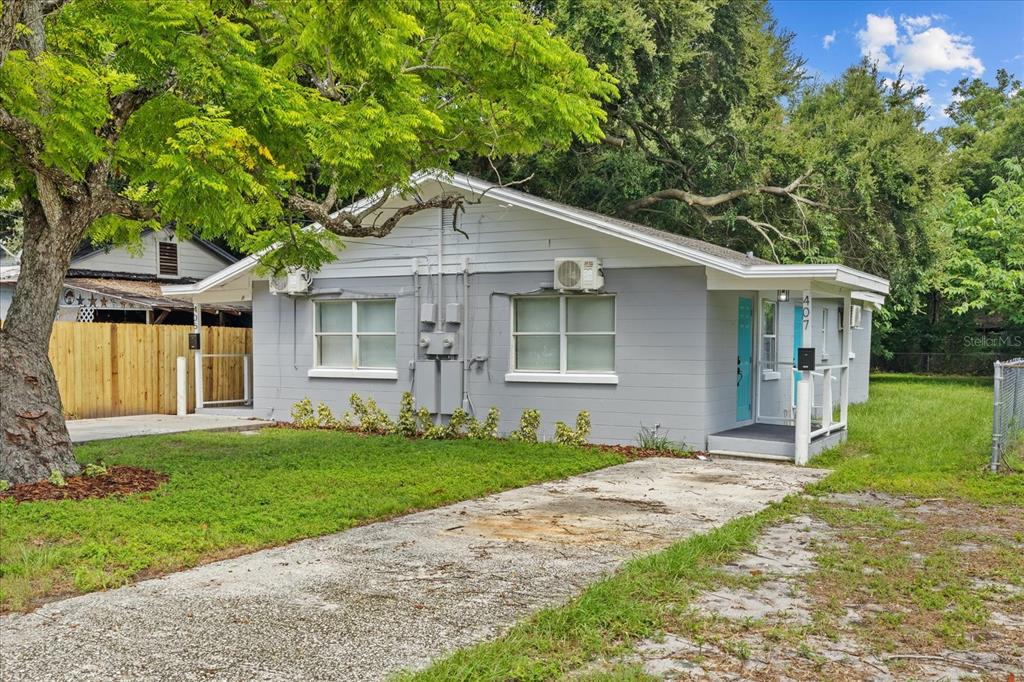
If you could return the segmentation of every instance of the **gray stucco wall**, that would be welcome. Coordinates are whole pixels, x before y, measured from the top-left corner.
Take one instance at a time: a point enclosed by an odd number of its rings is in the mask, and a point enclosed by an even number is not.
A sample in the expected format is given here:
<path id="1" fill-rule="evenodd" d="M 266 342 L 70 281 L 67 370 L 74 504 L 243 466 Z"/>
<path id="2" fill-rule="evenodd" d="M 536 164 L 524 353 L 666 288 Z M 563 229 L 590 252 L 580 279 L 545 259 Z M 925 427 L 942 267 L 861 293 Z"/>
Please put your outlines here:
<path id="1" fill-rule="evenodd" d="M 852 349 L 855 356 L 850 362 L 851 375 L 850 380 L 849 397 L 850 403 L 859 403 L 867 401 L 869 397 L 869 383 L 872 327 L 872 312 L 866 309 L 862 312 L 862 324 L 860 329 L 855 329 L 852 338 Z"/>
<path id="2" fill-rule="evenodd" d="M 699 267 L 606 269 L 606 292 L 616 294 L 616 369 L 619 385 L 505 382 L 509 363 L 510 297 L 492 292 L 527 292 L 551 284 L 551 272 L 470 275 L 469 307 L 470 356 L 489 356 L 487 361 L 472 368 L 469 381 L 470 397 L 478 414 L 483 415 L 491 405 L 502 411 L 501 432 L 513 431 L 524 408 L 540 409 L 543 435 L 551 438 L 557 419 L 571 423 L 581 409 L 591 412 L 594 442 L 634 443 L 640 425 L 662 425 L 672 439 L 703 447 L 706 435 L 704 405 L 707 303 L 704 270 Z M 254 400 L 257 411 L 270 412 L 274 418 L 287 419 L 292 405 L 303 398 L 325 402 L 338 414 L 347 410 L 350 393 L 374 397 L 384 410 L 396 415 L 401 394 L 412 388 L 413 375 L 408 365 L 418 354 L 412 276 L 373 278 L 317 278 L 315 290 L 342 289 L 361 294 L 396 296 L 398 380 L 378 380 L 306 377 L 313 362 L 313 305 L 311 300 L 269 295 L 265 282 L 254 285 Z M 444 278 L 449 302 L 461 297 L 461 284 L 454 275 Z M 433 281 L 420 277 L 425 301 Z M 492 340 L 487 339 L 489 314 Z"/>
<path id="3" fill-rule="evenodd" d="M 592 440 L 609 443 L 634 443 L 640 426 L 660 425 L 673 440 L 704 448 L 708 434 L 736 426 L 737 299 L 742 295 L 757 299 L 757 292 L 706 291 L 704 270 L 698 266 L 606 269 L 606 292 L 616 294 L 616 385 L 508 382 L 505 378 L 510 362 L 510 295 L 551 286 L 551 271 L 471 274 L 468 305 L 469 357 L 487 357 L 485 362 L 475 363 L 469 374 L 469 395 L 476 413 L 482 416 L 492 405 L 502 410 L 501 432 L 514 430 L 523 409 L 538 408 L 542 416 L 542 436 L 551 438 L 556 420 L 571 423 L 580 410 L 589 410 L 593 423 Z M 307 377 L 313 362 L 313 299 L 270 295 L 265 281 L 254 283 L 254 399 L 256 410 L 287 420 L 293 403 L 305 398 L 328 404 L 337 415 L 347 411 L 350 393 L 373 398 L 389 413 L 396 416 L 402 392 L 413 389 L 414 372 L 409 365 L 423 355 L 416 342 L 422 327 L 417 323 L 414 277 L 406 276 L 316 279 L 316 300 L 380 297 L 396 297 L 398 380 Z M 779 313 L 780 380 L 760 383 L 761 398 L 785 406 L 792 341 L 793 304 L 784 304 Z M 865 312 L 864 329 L 855 331 L 851 383 L 851 402 L 866 400 L 870 338 L 870 315 Z M 445 275 L 446 302 L 462 301 L 460 276 Z M 437 278 L 420 276 L 421 301 L 431 301 Z M 830 363 L 839 363 L 838 331 L 830 341 Z M 768 416 L 772 408 L 762 404 L 762 416 Z M 755 354 L 759 339 L 755 330 Z"/>

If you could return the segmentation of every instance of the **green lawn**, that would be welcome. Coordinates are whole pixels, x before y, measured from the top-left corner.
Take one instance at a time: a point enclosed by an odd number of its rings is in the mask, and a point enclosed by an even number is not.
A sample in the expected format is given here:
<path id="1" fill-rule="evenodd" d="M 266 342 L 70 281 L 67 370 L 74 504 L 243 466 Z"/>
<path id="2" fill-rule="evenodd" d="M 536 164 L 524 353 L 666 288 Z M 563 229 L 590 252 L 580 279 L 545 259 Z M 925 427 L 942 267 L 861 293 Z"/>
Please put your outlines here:
<path id="1" fill-rule="evenodd" d="M 106 441 L 80 446 L 75 452 L 82 462 L 102 461 L 108 465 L 136 465 L 171 474 L 169 483 L 152 493 L 120 499 L 19 503 L 0 501 L 0 602 L 4 609 L 21 610 L 49 597 L 116 586 L 138 577 L 177 570 L 208 560 L 345 529 L 353 525 L 546 480 L 557 479 L 625 461 L 614 453 L 502 441 L 412 441 L 397 437 L 363 437 L 347 433 L 267 429 L 255 435 L 228 433 L 197 433 Z"/>
<path id="2" fill-rule="evenodd" d="M 824 504 L 792 497 L 751 517 L 739 518 L 710 533 L 685 540 L 660 553 L 631 561 L 613 576 L 590 587 L 581 596 L 562 607 L 548 609 L 519 624 L 501 638 L 459 652 L 410 678 L 417 680 L 538 680 L 559 678 L 594 659 L 609 659 L 630 648 L 632 642 L 668 628 L 686 632 L 686 605 L 695 594 L 720 579 L 716 567 L 750 547 L 761 529 L 793 514 L 815 513 Z M 852 407 L 850 442 L 811 463 L 834 468 L 835 473 L 813 488 L 814 492 L 876 491 L 968 501 L 972 503 L 1024 505 L 1024 474 L 992 476 L 986 470 L 990 440 L 992 396 L 989 382 L 965 378 L 931 378 L 890 375 L 873 377 L 869 403 Z M 650 679 L 629 665 L 581 679 L 621 680 Z M 874 525 L 867 533 L 881 532 Z"/>

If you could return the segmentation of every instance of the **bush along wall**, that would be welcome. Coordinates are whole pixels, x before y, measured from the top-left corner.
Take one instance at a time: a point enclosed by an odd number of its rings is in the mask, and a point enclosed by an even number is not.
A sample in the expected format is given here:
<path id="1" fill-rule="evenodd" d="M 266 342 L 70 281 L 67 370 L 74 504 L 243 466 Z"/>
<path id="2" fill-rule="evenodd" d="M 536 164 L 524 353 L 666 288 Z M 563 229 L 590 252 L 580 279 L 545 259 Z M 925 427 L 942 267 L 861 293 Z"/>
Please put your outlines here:
<path id="1" fill-rule="evenodd" d="M 474 418 L 461 408 L 454 411 L 447 422 L 436 423 L 426 408 L 416 408 L 412 394 L 406 391 L 402 396 L 397 420 L 392 419 L 372 398 L 364 399 L 354 392 L 349 399 L 352 412 L 346 412 L 339 418 L 335 417 L 328 406 L 322 402 L 314 408 L 308 398 L 294 404 L 291 411 L 292 428 L 307 429 L 344 430 L 377 435 L 400 435 L 410 438 L 420 438 L 436 440 L 465 438 L 485 440 L 499 439 L 500 410 L 494 406 L 490 408 L 483 419 Z M 591 425 L 589 413 L 583 410 L 577 417 L 574 428 L 562 422 L 556 422 L 554 442 L 564 445 L 581 447 L 587 446 Z M 541 416 L 537 409 L 525 409 L 521 415 L 518 428 L 509 435 L 511 439 L 527 442 L 538 442 Z"/>

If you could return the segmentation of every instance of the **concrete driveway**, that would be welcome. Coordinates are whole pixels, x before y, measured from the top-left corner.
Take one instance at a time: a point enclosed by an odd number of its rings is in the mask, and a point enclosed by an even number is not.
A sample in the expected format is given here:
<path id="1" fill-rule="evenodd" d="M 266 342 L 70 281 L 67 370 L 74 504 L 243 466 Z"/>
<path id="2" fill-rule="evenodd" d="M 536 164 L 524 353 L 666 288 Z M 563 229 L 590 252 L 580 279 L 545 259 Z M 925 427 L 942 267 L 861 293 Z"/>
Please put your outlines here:
<path id="1" fill-rule="evenodd" d="M 53 602 L 30 614 L 0 618 L 0 669 L 3 680 L 378 680 L 405 668 L 418 668 L 461 647 L 495 637 L 518 620 L 543 607 L 561 603 L 637 554 L 652 552 L 682 538 L 709 530 L 737 516 L 752 513 L 824 476 L 824 471 L 766 464 L 665 459 L 647 459 L 547 484 L 535 485 L 204 566 L 119 589 Z"/>
<path id="2" fill-rule="evenodd" d="M 238 416 L 199 413 L 180 416 L 160 414 L 139 415 L 71 420 L 66 422 L 71 441 L 75 443 L 80 443 L 134 436 L 181 433 L 191 431 L 240 431 L 253 430 L 272 425 L 274 422 Z"/>

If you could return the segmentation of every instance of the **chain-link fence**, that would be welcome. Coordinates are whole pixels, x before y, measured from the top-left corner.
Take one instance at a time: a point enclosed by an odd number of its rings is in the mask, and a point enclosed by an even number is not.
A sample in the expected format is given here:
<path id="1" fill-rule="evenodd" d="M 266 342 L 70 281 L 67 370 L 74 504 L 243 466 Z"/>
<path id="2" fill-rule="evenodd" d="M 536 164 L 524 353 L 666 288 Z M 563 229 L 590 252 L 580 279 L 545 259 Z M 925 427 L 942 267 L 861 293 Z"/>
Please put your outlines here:
<path id="1" fill-rule="evenodd" d="M 1019 438 L 1024 437 L 1024 358 L 1018 358 L 1007 361 L 995 363 L 993 436 L 991 460 L 991 471 L 996 472 L 1009 447 Z"/>

